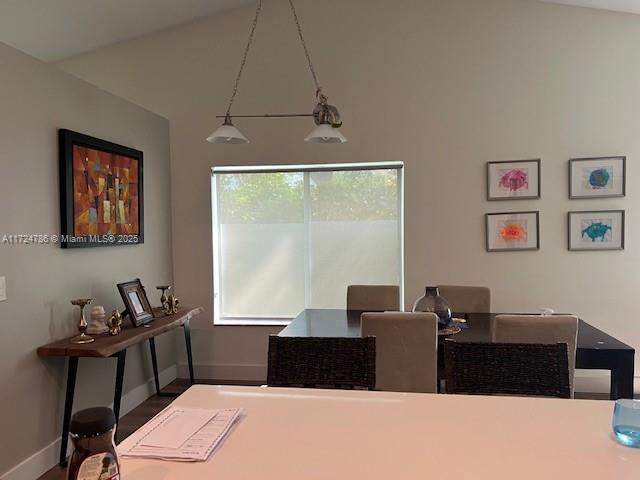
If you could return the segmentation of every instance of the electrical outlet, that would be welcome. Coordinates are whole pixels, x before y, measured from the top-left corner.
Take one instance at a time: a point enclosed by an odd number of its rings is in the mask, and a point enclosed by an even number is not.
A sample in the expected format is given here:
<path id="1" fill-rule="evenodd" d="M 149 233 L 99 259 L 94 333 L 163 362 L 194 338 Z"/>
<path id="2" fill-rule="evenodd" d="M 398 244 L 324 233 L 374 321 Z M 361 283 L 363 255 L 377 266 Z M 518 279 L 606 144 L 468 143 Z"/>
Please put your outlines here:
<path id="1" fill-rule="evenodd" d="M 1 278 L 0 276 L 0 301 L 4 301 L 7 300 L 6 289 L 6 279 L 3 275 Z"/>

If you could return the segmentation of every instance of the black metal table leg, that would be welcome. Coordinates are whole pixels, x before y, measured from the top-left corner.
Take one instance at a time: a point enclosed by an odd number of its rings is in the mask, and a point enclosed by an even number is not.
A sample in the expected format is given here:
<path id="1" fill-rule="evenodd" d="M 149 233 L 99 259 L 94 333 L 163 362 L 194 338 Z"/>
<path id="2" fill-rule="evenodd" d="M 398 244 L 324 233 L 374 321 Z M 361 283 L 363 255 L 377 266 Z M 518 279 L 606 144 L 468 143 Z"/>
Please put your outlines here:
<path id="1" fill-rule="evenodd" d="M 123 382 L 125 367 L 126 353 L 126 349 L 116 354 L 117 360 L 116 380 L 115 384 L 114 403 L 114 411 L 116 419 L 116 423 L 119 423 L 119 418 L 121 402 Z"/>
<path id="2" fill-rule="evenodd" d="M 60 466 L 65 466 L 67 462 L 66 456 L 69 432 L 69 428 L 72 411 L 78 363 L 78 357 L 69 357 L 66 390 L 65 403 L 63 421 L 63 428 L 61 440 L 60 460 L 59 461 Z"/>
<path id="3" fill-rule="evenodd" d="M 159 380 L 157 360 L 155 344 L 155 340 L 152 336 L 149 340 L 149 343 L 151 355 L 152 364 L 154 376 L 155 386 L 157 396 L 160 394 L 160 385 Z"/>
<path id="4" fill-rule="evenodd" d="M 195 384 L 193 365 L 191 344 L 190 329 L 190 321 L 187 319 L 183 325 L 185 337 L 188 365 L 191 385 Z"/>
<path id="5" fill-rule="evenodd" d="M 632 399 L 634 395 L 634 357 L 633 352 L 624 352 L 624 354 L 621 352 L 617 357 L 615 364 L 611 369 L 611 376 L 610 399 L 615 400 L 622 398 Z"/>

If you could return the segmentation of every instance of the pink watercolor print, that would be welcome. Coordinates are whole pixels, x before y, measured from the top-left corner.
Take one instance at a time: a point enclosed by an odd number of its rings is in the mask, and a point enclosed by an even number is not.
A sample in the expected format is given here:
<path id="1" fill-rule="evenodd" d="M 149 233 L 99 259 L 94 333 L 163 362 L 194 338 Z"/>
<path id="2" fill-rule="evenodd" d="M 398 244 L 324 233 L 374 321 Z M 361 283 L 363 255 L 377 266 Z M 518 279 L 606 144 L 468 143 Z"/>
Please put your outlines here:
<path id="1" fill-rule="evenodd" d="M 499 186 L 502 190 L 506 190 L 512 192 L 528 189 L 529 185 L 528 180 L 528 171 L 524 169 L 515 168 L 517 169 L 502 170 L 500 171 Z"/>

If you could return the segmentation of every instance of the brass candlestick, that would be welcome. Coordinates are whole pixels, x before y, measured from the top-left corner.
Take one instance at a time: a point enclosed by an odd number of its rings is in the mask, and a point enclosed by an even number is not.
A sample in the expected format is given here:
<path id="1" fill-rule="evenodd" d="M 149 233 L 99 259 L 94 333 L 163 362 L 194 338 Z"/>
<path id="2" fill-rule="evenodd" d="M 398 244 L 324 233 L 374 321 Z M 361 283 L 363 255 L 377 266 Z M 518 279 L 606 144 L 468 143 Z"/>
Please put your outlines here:
<path id="1" fill-rule="evenodd" d="M 166 312 L 165 305 L 167 303 L 168 299 L 166 292 L 170 290 L 171 290 L 172 286 L 170 285 L 161 285 L 155 287 L 162 292 L 161 295 L 160 300 L 162 307 L 164 313 L 167 314 Z"/>
<path id="2" fill-rule="evenodd" d="M 84 307 L 92 302 L 92 299 L 77 299 L 71 301 L 71 304 L 80 307 L 80 320 L 78 325 L 78 329 L 81 335 L 74 337 L 70 340 L 71 343 L 80 344 L 89 343 L 94 341 L 95 339 L 85 334 L 88 324 L 85 319 L 84 312 Z"/>

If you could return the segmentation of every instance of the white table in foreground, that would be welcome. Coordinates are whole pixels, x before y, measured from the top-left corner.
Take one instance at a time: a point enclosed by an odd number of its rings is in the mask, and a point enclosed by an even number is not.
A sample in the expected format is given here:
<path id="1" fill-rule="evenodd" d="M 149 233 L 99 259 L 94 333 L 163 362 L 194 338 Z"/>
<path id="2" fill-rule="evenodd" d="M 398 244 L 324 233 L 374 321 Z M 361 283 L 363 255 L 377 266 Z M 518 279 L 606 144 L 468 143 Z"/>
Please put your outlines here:
<path id="1" fill-rule="evenodd" d="M 242 407 L 244 415 L 226 440 L 207 462 L 185 463 L 122 458 L 123 478 L 138 480 L 250 480 L 421 479 L 430 478 L 458 480 L 593 479 L 637 480 L 640 476 L 640 450 L 621 446 L 614 441 L 611 432 L 612 401 L 601 401 L 503 397 L 461 396 L 376 392 L 195 385 L 174 401 L 178 405 L 201 408 Z"/>

